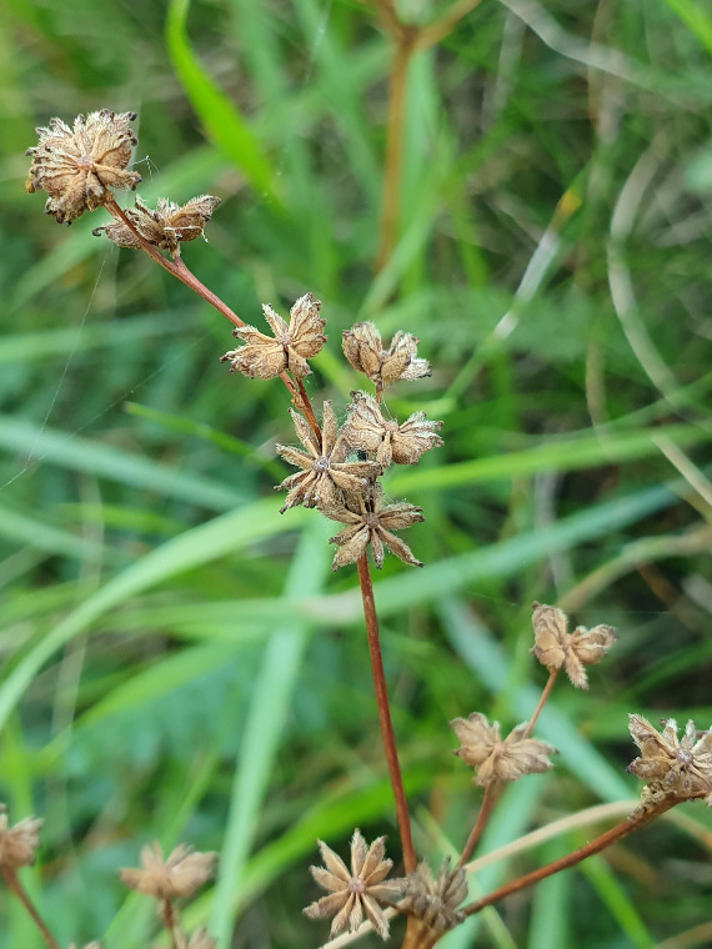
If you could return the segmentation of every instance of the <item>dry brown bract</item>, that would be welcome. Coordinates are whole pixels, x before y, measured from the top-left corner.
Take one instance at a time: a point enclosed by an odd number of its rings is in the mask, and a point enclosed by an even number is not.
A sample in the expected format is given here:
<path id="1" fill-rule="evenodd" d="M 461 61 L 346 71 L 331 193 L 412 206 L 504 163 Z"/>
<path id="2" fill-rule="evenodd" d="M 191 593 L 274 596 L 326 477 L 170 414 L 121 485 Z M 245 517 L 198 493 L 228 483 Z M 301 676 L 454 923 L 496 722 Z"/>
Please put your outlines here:
<path id="1" fill-rule="evenodd" d="M 561 609 L 535 602 L 533 606 L 532 622 L 535 635 L 535 644 L 530 651 L 550 672 L 564 667 L 569 678 L 573 685 L 579 688 L 588 689 L 587 675 L 583 666 L 595 664 L 600 661 L 616 640 L 615 629 L 606 625 L 599 625 L 589 630 L 584 627 L 577 627 L 572 634 L 568 634 L 568 617 Z"/>
<path id="2" fill-rule="evenodd" d="M 385 837 L 379 837 L 368 847 L 360 831 L 355 829 L 351 843 L 351 867 L 350 871 L 340 857 L 322 841 L 318 843 L 325 868 L 313 866 L 309 869 L 316 882 L 330 893 L 302 910 L 309 918 L 318 919 L 333 917 L 330 934 L 334 936 L 345 930 L 354 931 L 362 922 L 365 915 L 384 941 L 389 937 L 389 924 L 378 901 L 396 899 L 402 893 L 402 880 L 384 881 L 392 866 L 392 860 L 385 858 Z"/>
<path id="3" fill-rule="evenodd" d="M 264 379 L 274 378 L 287 369 L 300 379 L 311 372 L 307 360 L 319 352 L 327 338 L 322 331 L 326 322 L 319 315 L 321 303 L 308 293 L 296 300 L 290 311 L 290 321 L 288 325 L 268 304 L 262 307 L 265 318 L 273 331 L 274 337 L 267 336 L 252 326 L 237 327 L 232 334 L 246 344 L 239 349 L 229 351 L 222 357 L 222 361 L 229 361 L 231 371 L 239 371 L 251 378 L 258 377 Z"/>
<path id="4" fill-rule="evenodd" d="M 33 157 L 26 186 L 29 193 L 44 189 L 49 196 L 44 209 L 60 223 L 70 223 L 87 210 L 92 211 L 104 203 L 113 188 L 134 189 L 141 180 L 140 174 L 126 170 L 131 160 L 132 150 L 137 140 L 128 123 L 136 119 L 136 113 L 130 112 L 117 114 L 107 109 L 77 116 L 72 129 L 59 118 L 52 118 L 48 127 L 38 128 L 39 144 L 26 152 Z"/>
<path id="5" fill-rule="evenodd" d="M 443 422 L 426 420 L 424 412 L 420 411 L 413 414 L 400 426 L 397 421 L 384 419 L 380 406 L 375 398 L 363 392 L 351 392 L 352 402 L 347 408 L 349 414 L 345 429 L 345 435 L 351 447 L 376 454 L 376 461 L 386 468 L 393 462 L 400 464 L 416 464 L 425 451 L 442 446 L 443 442 L 437 433 Z"/>
<path id="6" fill-rule="evenodd" d="M 13 871 L 23 866 L 28 866 L 34 863 L 36 850 L 39 840 L 39 832 L 43 823 L 41 818 L 25 818 L 9 828 L 7 815 L 4 811 L 4 806 L 0 804 L 0 868 Z"/>
<path id="7" fill-rule="evenodd" d="M 330 401 L 324 401 L 321 444 L 307 422 L 294 409 L 290 410 L 296 433 L 306 452 L 290 446 L 276 445 L 277 451 L 288 463 L 302 469 L 284 480 L 276 489 L 288 491 L 281 513 L 298 504 L 308 507 L 316 507 L 325 512 L 342 504 L 342 491 L 359 495 L 366 491 L 371 479 L 375 479 L 380 472 L 380 466 L 371 461 L 357 462 L 345 462 L 347 444 L 339 434 L 336 420 Z"/>
<path id="8" fill-rule="evenodd" d="M 398 331 L 393 338 L 388 349 L 384 349 L 380 333 L 372 322 L 361 322 L 356 324 L 349 330 L 344 331 L 342 341 L 343 352 L 351 365 L 374 382 L 378 390 L 399 380 L 411 380 L 430 375 L 430 366 L 427 360 L 417 357 L 417 338 L 411 334 Z"/>
<path id="9" fill-rule="evenodd" d="M 486 717 L 480 713 L 471 713 L 467 719 L 455 718 L 450 723 L 461 743 L 461 747 L 454 752 L 468 765 L 476 769 L 475 783 L 484 786 L 495 781 L 514 781 L 526 774 L 544 772 L 553 766 L 548 756 L 557 752 L 554 747 L 543 741 L 526 737 L 527 722 L 515 727 L 502 742 L 499 723 L 494 722 L 490 725 Z"/>
<path id="10" fill-rule="evenodd" d="M 182 207 L 164 198 L 158 198 L 156 210 L 152 210 L 145 205 L 141 198 L 137 194 L 134 208 L 125 210 L 125 215 L 144 240 L 160 249 L 169 251 L 174 258 L 180 255 L 179 243 L 191 241 L 204 234 L 204 228 L 221 199 L 211 195 L 203 195 L 193 198 Z M 113 243 L 125 247 L 138 248 L 142 245 L 135 233 L 122 221 L 93 229 L 92 233 L 97 237 L 103 232 Z"/>
<path id="11" fill-rule="evenodd" d="M 405 877 L 405 897 L 397 904 L 399 909 L 420 921 L 421 933 L 418 946 L 426 947 L 432 945 L 441 934 L 453 928 L 463 921 L 464 915 L 457 908 L 467 896 L 467 887 L 464 869 L 460 867 L 450 871 L 450 857 L 442 862 L 435 880 L 426 862 L 421 862 L 415 871 Z"/>
<path id="12" fill-rule="evenodd" d="M 643 803 L 653 798 L 674 796 L 681 799 L 704 798 L 707 805 L 712 807 L 712 730 L 705 731 L 699 739 L 694 722 L 688 720 L 682 738 L 678 739 L 678 725 L 672 717 L 666 721 L 662 732 L 658 732 L 646 718 L 632 713 L 629 717 L 629 731 L 642 754 L 630 764 L 627 770 L 647 782 L 643 795 Z"/>
<path id="13" fill-rule="evenodd" d="M 384 561 L 384 547 L 404 562 L 414 566 L 423 567 L 422 563 L 414 557 L 409 547 L 391 531 L 403 529 L 424 520 L 422 509 L 403 501 L 383 507 L 381 485 L 374 485 L 371 501 L 360 497 L 360 512 L 356 513 L 343 505 L 325 513 L 332 519 L 349 525 L 329 541 L 339 546 L 332 563 L 332 570 L 357 561 L 370 545 L 374 563 L 379 570 Z"/>
<path id="14" fill-rule="evenodd" d="M 210 852 L 203 853 L 190 850 L 186 845 L 180 844 L 164 859 L 160 845 L 155 840 L 151 845 L 142 847 L 140 856 L 142 869 L 126 868 L 120 870 L 120 878 L 126 886 L 160 900 L 189 897 L 198 888 L 213 876 L 217 854 Z"/>

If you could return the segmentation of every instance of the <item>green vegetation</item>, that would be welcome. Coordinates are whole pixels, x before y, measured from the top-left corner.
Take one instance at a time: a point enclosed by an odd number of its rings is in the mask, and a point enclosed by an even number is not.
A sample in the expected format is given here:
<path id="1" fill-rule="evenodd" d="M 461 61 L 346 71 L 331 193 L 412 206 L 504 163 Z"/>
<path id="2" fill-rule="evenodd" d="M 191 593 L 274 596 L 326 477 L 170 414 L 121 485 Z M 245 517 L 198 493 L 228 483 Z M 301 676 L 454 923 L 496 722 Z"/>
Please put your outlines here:
<path id="1" fill-rule="evenodd" d="M 616 625 L 620 639 L 605 662 L 590 671 L 591 693 L 557 687 L 536 732 L 560 749 L 556 769 L 510 786 L 488 827 L 478 855 L 579 809 L 636 798 L 641 783 L 624 771 L 636 752 L 627 732 L 627 712 L 710 724 L 712 471 L 710 260 L 712 256 L 712 15 L 696 0 L 579 3 L 483 0 L 436 46 L 413 55 L 405 95 L 403 163 L 393 250 L 377 271 L 391 45 L 370 5 L 352 0 L 171 0 L 166 4 L 6 1 L 0 13 L 2 308 L 0 355 L 0 795 L 14 818 L 43 815 L 41 864 L 29 886 L 63 946 L 101 937 L 108 949 L 144 949 L 156 925 L 148 899 L 123 889 L 116 874 L 152 838 L 220 852 L 219 880 L 193 903 L 186 919 L 224 935 L 238 920 L 234 947 L 315 947 L 327 930 L 299 913 L 318 893 L 305 868 L 318 861 L 317 836 L 344 855 L 353 826 L 397 844 L 391 795 L 381 754 L 355 568 L 330 574 L 332 525 L 299 507 L 281 515 L 273 486 L 292 470 L 275 456 L 274 443 L 292 439 L 283 386 L 230 374 L 218 358 L 234 345 L 228 322 L 142 255 L 90 235 L 110 217 L 101 209 L 64 229 L 42 215 L 44 196 L 23 191 L 34 126 L 100 108 L 137 111 L 142 198 L 222 196 L 206 236 L 183 250 L 191 269 L 247 322 L 262 326 L 259 305 L 269 301 L 281 312 L 308 289 L 321 299 L 329 340 L 305 386 L 343 405 L 359 380 L 339 357 L 341 332 L 356 320 L 374 320 L 386 339 L 400 327 L 416 334 L 435 371 L 416 389 L 402 385 L 386 398 L 399 417 L 420 409 L 443 422 L 445 446 L 385 479 L 385 491 L 423 507 L 427 520 L 406 535 L 422 572 L 389 557 L 374 580 L 392 708 L 419 854 L 460 850 L 482 795 L 457 759 L 448 720 L 478 709 L 509 727 L 529 716 L 546 674 L 531 658 L 531 601 L 561 602 L 578 623 Z M 469 920 L 440 945 L 543 949 L 675 946 L 674 936 L 708 921 L 710 812 L 692 802 L 597 857 Z M 575 847 L 606 825 L 571 829 L 481 871 L 470 883 L 471 899 Z M 18 906 L 1 901 L 0 948 L 31 949 L 42 944 Z M 451 5 L 439 0 L 402 0 L 402 18 L 431 23 Z"/>

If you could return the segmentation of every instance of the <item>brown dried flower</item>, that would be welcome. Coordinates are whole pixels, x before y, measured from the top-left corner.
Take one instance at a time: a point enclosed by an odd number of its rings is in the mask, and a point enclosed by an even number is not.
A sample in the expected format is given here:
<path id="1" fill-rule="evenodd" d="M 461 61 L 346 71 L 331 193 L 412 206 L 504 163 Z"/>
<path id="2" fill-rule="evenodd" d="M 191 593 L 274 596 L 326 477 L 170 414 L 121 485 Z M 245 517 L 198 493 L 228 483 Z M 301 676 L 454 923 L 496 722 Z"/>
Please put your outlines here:
<path id="1" fill-rule="evenodd" d="M 400 464 L 416 464 L 425 451 L 441 446 L 443 442 L 437 433 L 443 422 L 426 420 L 424 412 L 420 411 L 413 414 L 400 426 L 397 421 L 384 419 L 379 403 L 371 396 L 363 392 L 357 391 L 351 393 L 352 401 L 347 407 L 349 414 L 345 429 L 345 435 L 351 447 L 369 452 L 376 452 L 376 461 L 385 468 L 393 462 Z"/>
<path id="2" fill-rule="evenodd" d="M 411 334 L 398 331 L 393 338 L 388 349 L 384 349 L 380 333 L 372 322 L 359 322 L 350 329 L 343 332 L 342 343 L 343 352 L 351 365 L 374 382 L 378 391 L 400 379 L 411 380 L 430 375 L 430 366 L 427 360 L 417 357 L 417 338 Z"/>
<path id="3" fill-rule="evenodd" d="M 52 118 L 48 127 L 36 128 L 40 143 L 26 152 L 33 157 L 26 186 L 29 193 L 44 189 L 49 196 L 44 209 L 60 223 L 70 223 L 87 210 L 92 211 L 106 202 L 112 188 L 134 189 L 141 180 L 140 174 L 125 170 L 131 161 L 132 149 L 137 140 L 128 123 L 137 118 L 134 112 L 118 113 L 105 109 L 99 111 L 77 116 L 72 129 L 59 118 Z"/>
<path id="4" fill-rule="evenodd" d="M 338 855 L 320 840 L 318 844 L 325 867 L 310 866 L 310 871 L 316 882 L 330 893 L 302 910 L 311 920 L 333 917 L 330 933 L 332 937 L 347 929 L 352 932 L 361 924 L 365 915 L 383 940 L 389 937 L 389 924 L 378 901 L 395 899 L 402 891 L 402 880 L 384 881 L 392 866 L 392 860 L 385 858 L 385 837 L 379 837 L 368 847 L 359 829 L 355 829 L 351 843 L 351 867 L 350 871 Z"/>
<path id="5" fill-rule="evenodd" d="M 28 866 L 34 863 L 36 850 L 39 842 L 39 832 L 43 823 L 42 819 L 33 817 L 25 818 L 9 828 L 7 815 L 4 811 L 4 806 L 0 804 L 0 868 L 13 871 L 23 866 Z"/>
<path id="6" fill-rule="evenodd" d="M 629 732 L 642 754 L 631 762 L 626 770 L 647 782 L 643 795 L 643 803 L 653 798 L 673 796 L 682 799 L 703 798 L 708 806 L 712 806 L 712 729 L 705 731 L 699 739 L 694 721 L 688 720 L 682 738 L 678 738 L 678 726 L 673 718 L 666 720 L 662 732 L 658 732 L 646 718 L 632 713 L 629 717 Z"/>
<path id="7" fill-rule="evenodd" d="M 277 452 L 289 463 L 302 469 L 286 478 L 276 489 L 288 491 L 281 513 L 298 504 L 308 507 L 316 507 L 325 512 L 337 507 L 342 501 L 342 492 L 361 494 L 366 490 L 371 479 L 375 479 L 380 472 L 380 466 L 373 461 L 345 462 L 347 445 L 340 435 L 331 402 L 324 401 L 321 444 L 305 419 L 291 408 L 290 411 L 297 435 L 307 452 L 288 446 L 276 445 Z"/>
<path id="8" fill-rule="evenodd" d="M 490 724 L 483 714 L 477 712 L 469 715 L 467 719 L 455 718 L 450 723 L 461 743 L 461 747 L 454 752 L 468 765 L 476 769 L 475 784 L 485 786 L 495 781 L 514 781 L 526 774 L 546 771 L 553 766 L 548 756 L 557 752 L 554 747 L 543 741 L 526 737 L 527 722 L 515 727 L 503 741 L 500 737 L 500 727 L 498 721 Z"/>
<path id="9" fill-rule="evenodd" d="M 359 514 L 344 505 L 325 512 L 329 518 L 349 525 L 329 541 L 339 546 L 332 563 L 332 571 L 360 559 L 370 544 L 374 563 L 379 570 L 383 566 L 384 546 L 404 562 L 414 566 L 423 567 L 422 563 L 414 557 L 409 547 L 391 531 L 403 529 L 424 520 L 422 509 L 405 502 L 396 503 L 383 507 L 382 502 L 382 491 L 380 485 L 375 485 L 370 498 L 359 497 Z"/>
<path id="10" fill-rule="evenodd" d="M 564 667 L 570 680 L 575 687 L 589 689 L 584 666 L 594 664 L 600 661 L 616 640 L 615 629 L 606 625 L 599 625 L 589 630 L 581 626 L 576 628 L 573 633 L 568 634 L 568 617 L 561 609 L 533 602 L 532 620 L 535 636 L 535 644 L 530 651 L 550 672 Z"/>
<path id="11" fill-rule="evenodd" d="M 290 311 L 289 325 L 268 305 L 262 305 L 263 313 L 275 336 L 267 336 L 252 326 L 237 327 L 232 334 L 247 344 L 238 349 L 229 351 L 223 356 L 221 361 L 230 361 L 230 371 L 239 371 L 252 378 L 257 377 L 265 379 L 273 378 L 287 369 L 300 379 L 311 372 L 307 360 L 319 352 L 327 338 L 322 332 L 325 322 L 319 315 L 321 303 L 308 293 L 296 300 Z"/>
<path id="12" fill-rule="evenodd" d="M 191 851 L 185 844 L 180 844 L 164 859 L 160 845 L 155 841 L 149 846 L 144 846 L 140 853 L 142 869 L 126 868 L 120 869 L 120 876 L 123 883 L 130 888 L 151 896 L 158 900 L 167 900 L 191 896 L 195 890 L 213 876 L 217 855 L 212 852 L 204 852 Z"/>
<path id="13" fill-rule="evenodd" d="M 467 884 L 464 870 L 461 866 L 450 871 L 450 860 L 448 856 L 440 866 L 437 877 L 434 879 L 426 862 L 422 861 L 413 872 L 405 877 L 405 896 L 397 905 L 399 909 L 421 921 L 422 934 L 417 946 L 430 946 L 443 933 L 453 928 L 463 921 L 464 915 L 457 908 L 467 896 Z M 428 940 L 428 935 L 433 936 L 433 941 Z"/>
<path id="14" fill-rule="evenodd" d="M 134 208 L 124 211 L 127 218 L 145 240 L 160 249 L 169 251 L 173 257 L 180 256 L 180 242 L 191 241 L 204 234 L 204 228 L 221 199 L 211 195 L 201 195 L 190 200 L 184 205 L 180 206 L 164 198 L 158 198 L 156 210 L 152 210 L 145 205 L 141 198 L 137 194 Z M 96 228 L 92 232 L 96 237 L 103 233 L 118 246 L 137 248 L 141 246 L 138 236 L 122 221 Z"/>

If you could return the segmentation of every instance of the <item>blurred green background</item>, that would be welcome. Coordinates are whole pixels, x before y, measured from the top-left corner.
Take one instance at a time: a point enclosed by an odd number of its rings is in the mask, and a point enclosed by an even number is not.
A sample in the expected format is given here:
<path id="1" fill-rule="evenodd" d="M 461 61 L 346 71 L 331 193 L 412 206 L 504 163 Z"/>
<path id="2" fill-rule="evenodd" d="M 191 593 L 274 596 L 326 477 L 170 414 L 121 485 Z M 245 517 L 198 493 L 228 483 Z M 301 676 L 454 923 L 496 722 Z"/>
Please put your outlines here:
<path id="1" fill-rule="evenodd" d="M 359 380 L 340 357 L 340 332 L 359 319 L 373 319 L 387 339 L 399 327 L 418 335 L 433 378 L 394 389 L 387 407 L 400 418 L 419 408 L 444 421 L 445 447 L 386 477 L 386 492 L 424 506 L 427 521 L 404 536 L 426 568 L 414 572 L 390 557 L 375 585 L 397 736 L 413 807 L 417 850 L 434 862 L 466 838 L 479 800 L 468 770 L 451 756 L 450 718 L 479 709 L 508 727 L 529 715 L 546 675 L 529 657 L 531 600 L 565 603 L 583 624 L 614 623 L 621 639 L 582 695 L 561 681 L 537 732 L 561 749 L 556 770 L 511 786 L 479 852 L 583 807 L 636 797 L 626 713 L 710 723 L 712 328 L 710 297 L 712 157 L 712 11 L 696 0 L 483 1 L 436 46 L 413 57 L 408 74 L 396 243 L 383 269 L 376 269 L 392 44 L 368 4 L 347 0 L 177 0 L 171 3 L 6 0 L 0 15 L 1 320 L 0 421 L 0 796 L 16 820 L 32 812 L 45 817 L 40 865 L 27 878 L 62 945 L 101 937 L 109 949 L 146 947 L 156 928 L 150 901 L 121 889 L 115 870 L 136 863 L 140 845 L 152 838 L 221 852 L 221 876 L 185 914 L 236 947 L 304 947 L 326 940 L 328 926 L 304 920 L 299 909 L 319 895 L 308 873 L 317 835 L 345 854 L 352 829 L 388 834 L 397 863 L 398 844 L 378 736 L 354 569 L 329 574 L 331 524 L 300 508 L 281 516 L 271 487 L 287 474 L 273 443 L 292 440 L 283 386 L 231 376 L 217 358 L 233 345 L 228 323 L 144 256 L 90 236 L 108 217 L 99 210 L 64 230 L 42 214 L 44 197 L 23 192 L 34 125 L 103 107 L 136 111 L 143 199 L 213 193 L 224 199 L 202 241 L 184 247 L 186 263 L 246 320 L 262 327 L 259 304 L 268 301 L 283 313 L 307 289 L 322 299 L 330 341 L 306 383 L 311 396 L 343 406 Z M 697 803 L 600 856 L 472 920 L 442 943 L 445 947 L 628 947 L 708 945 L 710 815 Z M 584 826 L 489 868 L 472 879 L 471 896 L 571 849 L 597 831 Z M 0 947 L 40 945 L 20 910 L 0 893 Z M 407 23 L 432 23 L 449 3 L 404 0 L 397 7 Z"/>

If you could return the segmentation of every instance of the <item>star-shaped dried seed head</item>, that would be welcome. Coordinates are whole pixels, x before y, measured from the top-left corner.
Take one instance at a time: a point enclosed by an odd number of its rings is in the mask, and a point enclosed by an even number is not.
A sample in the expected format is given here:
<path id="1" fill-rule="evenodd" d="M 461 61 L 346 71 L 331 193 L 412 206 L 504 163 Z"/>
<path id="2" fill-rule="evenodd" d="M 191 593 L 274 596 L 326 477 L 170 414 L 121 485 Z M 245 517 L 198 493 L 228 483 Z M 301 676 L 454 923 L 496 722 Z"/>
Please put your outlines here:
<path id="1" fill-rule="evenodd" d="M 376 461 L 385 468 L 393 462 L 400 464 L 416 464 L 424 452 L 444 444 L 437 432 L 442 427 L 442 422 L 426 420 L 424 412 L 420 411 L 413 414 L 400 426 L 397 421 L 384 419 L 380 405 L 373 397 L 363 392 L 351 392 L 352 402 L 347 406 L 348 418 L 344 428 L 345 436 L 351 447 L 358 450 L 375 453 Z"/>
<path id="2" fill-rule="evenodd" d="M 26 817 L 10 828 L 4 805 L 0 805 L 0 868 L 14 871 L 23 866 L 28 866 L 34 863 L 36 851 L 39 841 L 39 832 L 44 821 L 40 818 Z"/>
<path id="3" fill-rule="evenodd" d="M 99 111 L 77 116 L 72 129 L 59 118 L 51 118 L 49 126 L 36 129 L 39 136 L 39 144 L 27 150 L 32 159 L 26 186 L 29 193 L 44 189 L 49 196 L 44 209 L 60 223 L 70 223 L 87 210 L 92 211 L 104 203 L 111 194 L 109 189 L 134 189 L 141 180 L 140 174 L 126 170 L 131 160 L 133 147 L 137 140 L 128 124 L 137 117 L 134 112 L 117 113 L 104 109 Z"/>
<path id="4" fill-rule="evenodd" d="M 424 566 L 413 555 L 409 547 L 392 532 L 424 521 L 422 509 L 405 502 L 400 502 L 383 506 L 381 486 L 376 484 L 369 495 L 359 497 L 359 509 L 358 513 L 345 504 L 325 512 L 328 518 L 349 525 L 329 540 L 339 546 L 332 563 L 332 571 L 357 561 L 370 546 L 374 563 L 379 570 L 383 565 L 384 547 L 404 562 L 413 566 Z"/>
<path id="5" fill-rule="evenodd" d="M 485 786 L 495 781 L 512 782 L 526 774 L 544 772 L 553 766 L 548 757 L 557 750 L 546 742 L 526 737 L 527 723 L 523 723 L 515 727 L 503 741 L 500 737 L 500 727 L 498 722 L 489 723 L 482 713 L 471 713 L 467 719 L 455 718 L 450 723 L 462 745 L 453 753 L 476 770 L 475 784 Z"/>
<path id="6" fill-rule="evenodd" d="M 358 496 L 369 491 L 370 483 L 380 474 L 381 468 L 377 463 L 370 461 L 345 461 L 347 446 L 340 434 L 331 402 L 324 401 L 321 439 L 318 438 L 304 418 L 292 409 L 290 411 L 297 435 L 306 451 L 289 446 L 276 445 L 276 449 L 284 460 L 302 470 L 287 477 L 275 490 L 288 490 L 285 502 L 281 509 L 282 513 L 295 505 L 302 504 L 307 507 L 317 507 L 325 513 L 342 505 L 344 493 Z"/>
<path id="7" fill-rule="evenodd" d="M 339 856 L 322 841 L 317 841 L 325 867 L 312 866 L 310 870 L 316 882 L 330 893 L 302 910 L 309 918 L 318 919 L 333 917 L 330 933 L 332 937 L 347 929 L 351 932 L 358 928 L 365 916 L 383 940 L 389 937 L 389 926 L 380 904 L 383 900 L 392 901 L 402 894 L 403 880 L 385 881 L 392 866 L 392 860 L 385 858 L 385 837 L 379 837 L 368 847 L 359 829 L 355 829 L 351 843 L 350 870 Z"/>
<path id="8" fill-rule="evenodd" d="M 252 326 L 237 327 L 232 334 L 246 344 L 242 348 L 229 351 L 222 357 L 222 361 L 230 361 L 230 371 L 239 371 L 251 378 L 257 377 L 267 379 L 277 376 L 286 369 L 299 379 L 311 373 L 307 360 L 319 352 L 327 338 L 322 331 L 326 323 L 319 315 L 321 303 L 308 293 L 296 300 L 290 311 L 290 321 L 288 325 L 268 304 L 262 307 L 265 318 L 274 333 L 274 337 L 267 336 Z"/>
<path id="9" fill-rule="evenodd" d="M 653 798 L 673 796 L 682 799 L 703 798 L 708 806 L 712 806 L 712 729 L 706 731 L 699 737 L 694 722 L 688 721 L 682 737 L 678 739 L 678 726 L 673 718 L 666 720 L 662 732 L 658 732 L 646 718 L 632 713 L 629 717 L 629 732 L 642 754 L 631 762 L 626 770 L 647 782 L 643 795 L 643 803 Z"/>
<path id="10" fill-rule="evenodd" d="M 384 349 L 380 333 L 372 322 L 359 322 L 350 329 L 343 332 L 342 343 L 343 352 L 351 365 L 374 382 L 378 390 L 401 379 L 411 380 L 430 375 L 430 366 L 427 360 L 417 357 L 417 338 L 411 334 L 398 331 L 393 338 L 388 349 Z"/>
<path id="11" fill-rule="evenodd" d="M 125 210 L 126 217 L 144 240 L 160 249 L 169 251 L 174 258 L 180 255 L 179 243 L 193 240 L 200 236 L 204 237 L 204 228 L 221 199 L 211 195 L 201 195 L 190 200 L 184 205 L 180 206 L 164 198 L 158 198 L 156 210 L 150 209 L 137 194 L 134 208 Z M 122 220 L 111 224 L 96 228 L 92 232 L 96 237 L 103 233 L 118 246 L 137 248 L 142 245 L 135 233 Z"/>
<path id="12" fill-rule="evenodd" d="M 213 876 L 217 857 L 216 853 L 192 851 L 186 845 L 180 844 L 164 859 L 160 845 L 155 841 L 149 846 L 144 846 L 141 851 L 141 869 L 126 868 L 120 869 L 120 876 L 123 883 L 130 888 L 160 900 L 188 897 Z"/>
<path id="13" fill-rule="evenodd" d="M 430 946 L 445 932 L 453 928 L 463 921 L 465 915 L 457 908 L 467 896 L 467 887 L 465 873 L 462 867 L 450 868 L 450 857 L 444 860 L 439 869 L 437 877 L 433 877 L 427 864 L 423 861 L 417 866 L 416 870 L 406 876 L 404 897 L 397 905 L 400 910 L 420 921 L 420 930 L 418 946 Z"/>
<path id="14" fill-rule="evenodd" d="M 568 617 L 562 610 L 548 605 L 543 605 L 534 601 L 532 619 L 535 636 L 535 644 L 530 651 L 550 672 L 564 667 L 570 680 L 575 687 L 589 689 L 584 666 L 598 663 L 614 643 L 616 639 L 615 629 L 606 625 L 599 625 L 590 629 L 581 626 L 576 628 L 572 634 L 568 633 Z"/>

